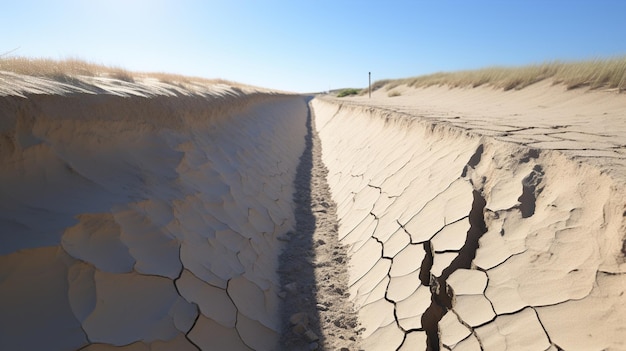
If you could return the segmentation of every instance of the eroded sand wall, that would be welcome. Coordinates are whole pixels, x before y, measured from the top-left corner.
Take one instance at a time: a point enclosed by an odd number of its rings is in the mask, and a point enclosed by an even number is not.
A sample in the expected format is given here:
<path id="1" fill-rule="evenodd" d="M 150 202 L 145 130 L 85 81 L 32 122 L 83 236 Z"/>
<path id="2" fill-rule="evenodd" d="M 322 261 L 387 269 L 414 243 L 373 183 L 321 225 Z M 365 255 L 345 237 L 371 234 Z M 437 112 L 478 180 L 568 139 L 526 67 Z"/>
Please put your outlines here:
<path id="1" fill-rule="evenodd" d="M 303 97 L 262 94 L 246 95 L 233 91 L 222 96 L 186 96 L 124 97 L 102 94 L 32 95 L 27 98 L 11 96 L 0 97 L 0 350 L 103 350 L 115 345 L 128 350 L 179 350 L 208 349 L 273 350 L 279 337 L 277 260 L 281 247 L 278 238 L 294 226 L 292 198 L 295 171 L 305 144 L 307 105 Z"/>
<path id="2" fill-rule="evenodd" d="M 626 266 L 624 262 L 625 205 L 624 184 L 590 166 L 572 161 L 556 151 L 531 149 L 475 135 L 446 123 L 418 119 L 404 114 L 316 99 L 312 103 L 323 150 L 323 160 L 329 171 L 328 180 L 338 211 L 340 240 L 350 248 L 350 292 L 363 327 L 363 345 L 365 350 L 420 350 L 441 348 L 459 350 L 502 350 L 506 349 L 553 350 L 626 349 Z"/>

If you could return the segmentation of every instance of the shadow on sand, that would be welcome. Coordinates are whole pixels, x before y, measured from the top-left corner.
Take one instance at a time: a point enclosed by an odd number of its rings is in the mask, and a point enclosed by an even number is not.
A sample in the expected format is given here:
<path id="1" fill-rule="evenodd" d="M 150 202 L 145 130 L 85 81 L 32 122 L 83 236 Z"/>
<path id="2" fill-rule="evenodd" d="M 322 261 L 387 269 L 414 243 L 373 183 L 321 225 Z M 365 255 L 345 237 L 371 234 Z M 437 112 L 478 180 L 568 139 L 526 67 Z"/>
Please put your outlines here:
<path id="1" fill-rule="evenodd" d="M 316 342 L 320 345 L 324 344 L 323 335 L 321 331 L 317 307 L 317 289 L 315 275 L 313 236 L 316 228 L 316 219 L 312 210 L 312 195 L 313 143 L 312 117 L 310 109 L 307 114 L 307 133 L 305 139 L 305 149 L 300 159 L 296 174 L 294 199 L 296 224 L 295 231 L 289 234 L 289 240 L 279 258 L 279 272 L 281 286 L 284 294 L 280 309 L 283 329 L 280 342 L 280 350 L 308 350 L 312 343 Z M 302 324 L 306 329 L 296 327 L 289 322 L 290 317 L 298 313 L 306 319 Z M 313 336 L 320 337 L 318 341 L 313 340 Z M 313 97 L 309 97 L 305 101 L 310 101 Z"/>

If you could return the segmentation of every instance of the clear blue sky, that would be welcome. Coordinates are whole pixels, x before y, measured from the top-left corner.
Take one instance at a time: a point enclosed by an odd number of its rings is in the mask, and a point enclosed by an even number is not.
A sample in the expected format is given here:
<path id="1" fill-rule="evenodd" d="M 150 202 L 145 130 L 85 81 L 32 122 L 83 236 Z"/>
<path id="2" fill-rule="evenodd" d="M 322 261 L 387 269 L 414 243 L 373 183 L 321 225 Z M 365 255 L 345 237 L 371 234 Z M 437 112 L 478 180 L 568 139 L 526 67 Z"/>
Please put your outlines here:
<path id="1" fill-rule="evenodd" d="M 448 71 L 496 65 L 520 65 L 557 59 L 573 60 L 626 55 L 626 0 L 407 0 L 403 1 L 299 0 L 61 0 L 52 1 L 6 0 L 0 8 L 0 54 L 19 47 L 12 55 L 61 59 L 71 57 L 138 71 L 160 71 L 212 78 L 222 78 L 265 87 L 302 92 L 318 91 L 343 87 L 367 87 L 367 72 L 372 71 L 372 80 L 407 77 L 442 71 Z"/>

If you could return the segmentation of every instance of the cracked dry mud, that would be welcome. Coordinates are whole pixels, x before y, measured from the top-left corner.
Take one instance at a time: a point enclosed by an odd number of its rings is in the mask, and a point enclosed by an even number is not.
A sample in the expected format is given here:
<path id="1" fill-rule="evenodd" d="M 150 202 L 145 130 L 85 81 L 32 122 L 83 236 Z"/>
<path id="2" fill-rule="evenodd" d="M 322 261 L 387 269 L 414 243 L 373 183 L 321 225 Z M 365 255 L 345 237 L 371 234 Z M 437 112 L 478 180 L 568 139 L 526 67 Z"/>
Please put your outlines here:
<path id="1" fill-rule="evenodd" d="M 569 154 L 556 150 L 530 148 L 522 144 L 501 141 L 463 127 L 462 122 L 446 123 L 373 106 L 376 102 L 317 99 L 312 102 L 316 112 L 318 132 L 325 148 L 333 151 L 322 155 L 329 172 L 328 180 L 340 220 L 338 235 L 351 260 L 349 268 L 349 290 L 363 328 L 361 346 L 367 350 L 498 350 L 512 349 L 553 350 L 626 349 L 623 331 L 626 320 L 624 281 L 623 229 L 626 212 L 620 166 L 607 173 L 593 164 L 572 161 Z M 490 120 L 498 129 L 498 118 Z"/>
<path id="2" fill-rule="evenodd" d="M 278 256 L 282 247 L 278 238 L 294 227 L 293 183 L 306 132 L 307 104 L 303 97 L 247 92 L 224 86 L 199 86 L 180 95 L 180 87 L 140 81 L 102 86 L 88 80 L 69 96 L 63 95 L 67 86 L 40 78 L 26 77 L 32 84 L 7 96 L 0 94 L 0 111 L 5 123 L 0 136 L 1 193 L 0 209 L 0 350 L 221 350 L 274 350 L 280 337 Z"/>
<path id="3" fill-rule="evenodd" d="M 6 75 L 4 83 L 17 88 L 0 99 L 0 113 L 8 118 L 0 136 L 0 193 L 0 265 L 0 350 L 59 350 L 342 350 L 626 350 L 626 145 L 626 95 L 566 91 L 546 85 L 507 93 L 486 88 L 405 90 L 402 97 L 345 100 L 314 98 L 308 107 L 305 98 L 201 85 L 181 95 L 178 87 L 148 81 L 105 83 L 89 77 L 76 89 L 40 78 Z"/>
<path id="4" fill-rule="evenodd" d="M 287 245 L 280 257 L 280 266 L 279 271 L 283 288 L 281 313 L 283 321 L 283 333 L 281 339 L 281 350 L 359 350 L 359 327 L 354 307 L 349 298 L 347 265 L 349 264 L 346 249 L 338 240 L 336 207 L 326 181 L 327 170 L 322 162 L 320 141 L 314 126 L 314 117 L 311 111 L 307 120 L 308 130 L 305 150 L 301 157 L 296 175 L 294 200 L 296 207 L 296 229 L 289 234 Z"/>

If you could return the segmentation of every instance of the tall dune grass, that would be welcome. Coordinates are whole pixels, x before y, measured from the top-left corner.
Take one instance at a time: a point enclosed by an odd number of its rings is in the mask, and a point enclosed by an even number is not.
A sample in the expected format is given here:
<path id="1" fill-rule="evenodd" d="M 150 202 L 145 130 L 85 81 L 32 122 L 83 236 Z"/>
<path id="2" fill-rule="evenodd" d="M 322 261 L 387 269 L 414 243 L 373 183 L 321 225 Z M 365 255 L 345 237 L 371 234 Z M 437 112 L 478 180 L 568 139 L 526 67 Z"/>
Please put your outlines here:
<path id="1" fill-rule="evenodd" d="M 140 72 L 134 72 L 118 67 L 107 66 L 73 58 L 62 60 L 57 60 L 42 58 L 4 57 L 0 56 L 0 71 L 5 71 L 32 76 L 49 78 L 58 81 L 67 82 L 71 82 L 80 76 L 95 77 L 105 77 L 122 80 L 128 82 L 134 82 L 136 78 L 153 78 L 165 83 L 182 85 L 190 83 L 209 84 L 226 84 L 235 87 L 244 87 L 257 88 L 252 86 L 221 79 L 210 79 L 159 72 L 144 73 Z"/>
<path id="2" fill-rule="evenodd" d="M 405 84 L 412 87 L 444 86 L 459 87 L 475 87 L 486 85 L 507 90 L 514 89 L 518 90 L 534 83 L 548 79 L 552 80 L 554 84 L 563 84 L 569 89 L 584 87 L 592 89 L 614 89 L 620 92 L 626 90 L 626 56 L 622 57 L 575 62 L 556 61 L 519 67 L 503 67 L 497 66 L 474 70 L 451 72 L 441 72 L 428 75 L 402 79 L 377 81 L 372 85 L 378 89 L 384 86 L 388 91 L 399 85 Z"/>
<path id="3" fill-rule="evenodd" d="M 56 60 L 48 59 L 35 59 L 19 57 L 10 57 L 8 58 L 0 58 L 0 71 L 7 71 L 20 74 L 32 76 L 45 77 L 61 81 L 71 80 L 74 76 L 105 76 L 130 82 L 134 81 L 133 74 L 127 70 L 117 67 L 113 67 L 96 64 L 77 59 Z"/>

